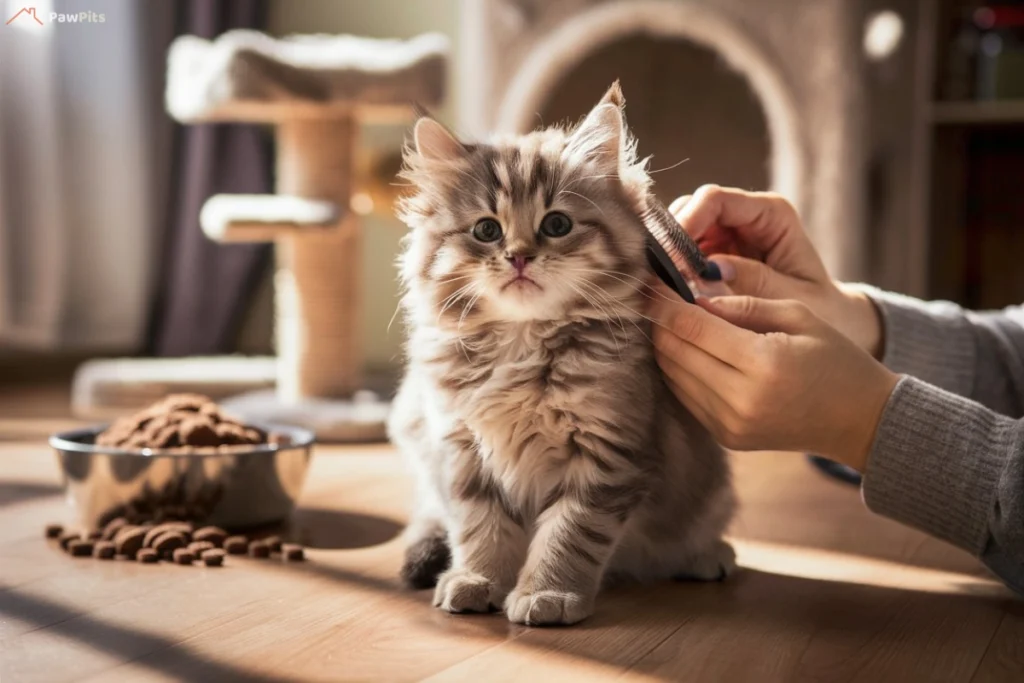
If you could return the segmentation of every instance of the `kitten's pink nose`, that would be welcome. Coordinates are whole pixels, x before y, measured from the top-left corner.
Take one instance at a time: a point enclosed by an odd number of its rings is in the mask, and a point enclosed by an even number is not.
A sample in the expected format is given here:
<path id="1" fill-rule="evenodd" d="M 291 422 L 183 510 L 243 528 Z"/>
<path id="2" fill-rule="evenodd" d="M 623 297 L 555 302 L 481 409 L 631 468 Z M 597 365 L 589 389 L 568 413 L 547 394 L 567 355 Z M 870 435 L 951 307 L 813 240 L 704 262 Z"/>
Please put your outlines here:
<path id="1" fill-rule="evenodd" d="M 519 275 L 522 275 L 528 263 L 532 261 L 535 257 L 531 255 L 518 255 L 506 255 L 506 259 L 515 269 Z"/>

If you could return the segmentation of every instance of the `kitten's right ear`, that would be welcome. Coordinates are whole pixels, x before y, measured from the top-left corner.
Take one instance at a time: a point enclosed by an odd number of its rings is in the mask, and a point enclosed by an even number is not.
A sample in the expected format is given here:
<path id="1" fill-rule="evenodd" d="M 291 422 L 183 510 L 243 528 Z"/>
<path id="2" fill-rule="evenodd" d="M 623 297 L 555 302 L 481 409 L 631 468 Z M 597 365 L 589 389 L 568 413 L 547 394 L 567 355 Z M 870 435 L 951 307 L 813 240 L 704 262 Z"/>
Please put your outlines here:
<path id="1" fill-rule="evenodd" d="M 625 102 L 624 97 L 619 80 L 615 80 L 606 92 L 598 104 L 598 106 L 606 104 L 610 104 L 621 109 L 624 107 Z"/>
<path id="2" fill-rule="evenodd" d="M 433 161 L 452 161 L 465 155 L 467 149 L 446 127 L 429 117 L 422 117 L 416 122 L 413 135 L 414 143 L 417 153 L 425 159 Z"/>

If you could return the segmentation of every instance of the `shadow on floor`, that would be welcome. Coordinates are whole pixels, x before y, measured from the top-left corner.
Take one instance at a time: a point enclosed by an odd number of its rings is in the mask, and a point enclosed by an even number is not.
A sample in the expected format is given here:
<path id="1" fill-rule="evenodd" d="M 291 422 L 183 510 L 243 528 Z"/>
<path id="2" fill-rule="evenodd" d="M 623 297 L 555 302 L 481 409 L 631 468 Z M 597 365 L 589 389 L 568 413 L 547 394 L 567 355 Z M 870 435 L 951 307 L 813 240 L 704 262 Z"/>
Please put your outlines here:
<path id="1" fill-rule="evenodd" d="M 13 590 L 0 591 L 0 615 L 43 627 L 64 637 L 78 642 L 126 661 L 133 661 L 173 679 L 193 681 L 252 681 L 256 683 L 277 683 L 286 679 L 261 675 L 215 661 L 189 650 L 187 645 L 141 631 L 110 624 L 103 620 L 73 611 L 58 603 L 35 596 L 29 596 Z M 148 653 L 174 648 L 175 656 L 171 660 L 142 657 Z M 0 669 L 16 681 L 19 671 L 7 669 L 0 660 Z"/>
<path id="2" fill-rule="evenodd" d="M 32 482 L 0 481 L 0 507 L 14 504 L 39 497 L 56 496 L 61 494 L 63 490 L 61 486 L 54 484 L 43 484 Z"/>
<path id="3" fill-rule="evenodd" d="M 309 548 L 339 550 L 357 549 L 379 545 L 387 542 L 398 536 L 403 528 L 402 524 L 393 520 L 370 515 L 319 508 L 300 507 L 293 514 L 284 532 L 288 538 Z"/>
<path id="4" fill-rule="evenodd" d="M 488 637 L 497 645 L 514 639 L 516 650 L 533 649 L 538 656 L 561 655 L 584 659 L 666 680 L 783 680 L 845 678 L 855 672 L 872 681 L 902 680 L 899 676 L 912 672 L 921 680 L 968 680 L 982 665 L 987 646 L 1005 615 L 1019 613 L 1020 603 L 1004 598 L 962 596 L 784 576 L 744 568 L 724 583 L 666 583 L 613 590 L 601 595 L 595 616 L 570 628 L 534 629 L 510 625 L 502 615 L 448 615 L 430 606 L 430 591 L 407 591 L 394 581 L 313 561 L 302 565 L 282 566 L 280 571 L 308 573 L 337 581 L 339 590 L 354 584 L 380 593 L 380 610 L 432 625 L 444 638 Z M 112 625 L 94 617 L 82 615 L 44 598 L 0 591 L 0 614 L 54 630 L 65 637 L 180 680 L 275 681 L 204 657 L 177 641 Z M 388 661 L 381 661 L 381 678 L 388 678 Z M 399 602 L 415 606 L 412 610 L 394 608 Z"/>

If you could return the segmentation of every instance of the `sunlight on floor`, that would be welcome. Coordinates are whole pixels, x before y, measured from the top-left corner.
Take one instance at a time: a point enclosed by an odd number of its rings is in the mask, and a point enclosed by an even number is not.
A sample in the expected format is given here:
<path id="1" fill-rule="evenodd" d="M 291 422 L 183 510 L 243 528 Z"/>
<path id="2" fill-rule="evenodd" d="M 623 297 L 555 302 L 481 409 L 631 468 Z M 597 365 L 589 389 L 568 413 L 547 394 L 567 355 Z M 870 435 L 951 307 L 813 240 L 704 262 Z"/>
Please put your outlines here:
<path id="1" fill-rule="evenodd" d="M 851 554 L 805 547 L 737 539 L 731 539 L 737 552 L 739 564 L 743 567 L 785 576 L 934 593 L 961 593 L 967 591 L 974 595 L 997 597 L 1009 597 L 1013 594 L 995 579 L 967 574 L 925 568 Z"/>

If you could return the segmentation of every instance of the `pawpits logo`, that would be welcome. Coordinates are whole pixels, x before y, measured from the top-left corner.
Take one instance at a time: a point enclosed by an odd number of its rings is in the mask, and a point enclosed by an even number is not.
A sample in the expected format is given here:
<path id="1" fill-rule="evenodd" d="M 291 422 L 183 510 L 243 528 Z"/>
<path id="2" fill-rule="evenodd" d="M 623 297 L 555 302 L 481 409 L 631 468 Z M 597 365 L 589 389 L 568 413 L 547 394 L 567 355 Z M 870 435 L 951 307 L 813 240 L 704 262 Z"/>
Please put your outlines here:
<path id="1" fill-rule="evenodd" d="M 47 21 L 52 24 L 94 24 L 106 22 L 106 14 L 86 10 L 73 13 L 48 12 Z M 7 20 L 6 25 L 11 25 L 17 22 L 21 26 L 36 24 L 40 26 L 46 25 L 35 6 L 30 7 L 26 6 L 19 9 Z"/>

